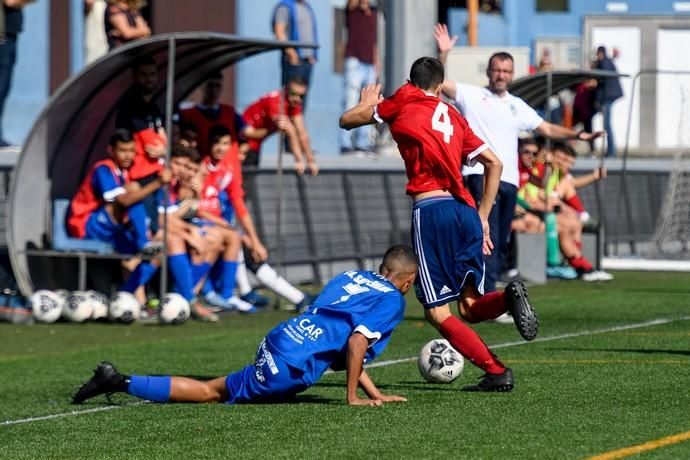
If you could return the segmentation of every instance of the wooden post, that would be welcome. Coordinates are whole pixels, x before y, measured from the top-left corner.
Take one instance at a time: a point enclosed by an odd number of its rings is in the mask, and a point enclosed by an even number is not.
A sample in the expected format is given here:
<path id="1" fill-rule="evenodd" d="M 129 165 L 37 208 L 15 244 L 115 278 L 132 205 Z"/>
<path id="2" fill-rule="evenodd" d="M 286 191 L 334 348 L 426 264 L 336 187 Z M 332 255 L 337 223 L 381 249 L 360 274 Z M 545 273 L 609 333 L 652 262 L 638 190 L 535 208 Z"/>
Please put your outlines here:
<path id="1" fill-rule="evenodd" d="M 468 36 L 468 45 L 472 47 L 477 46 L 477 38 L 478 18 L 479 0 L 467 0 L 468 18 L 468 26 L 467 30 Z"/>

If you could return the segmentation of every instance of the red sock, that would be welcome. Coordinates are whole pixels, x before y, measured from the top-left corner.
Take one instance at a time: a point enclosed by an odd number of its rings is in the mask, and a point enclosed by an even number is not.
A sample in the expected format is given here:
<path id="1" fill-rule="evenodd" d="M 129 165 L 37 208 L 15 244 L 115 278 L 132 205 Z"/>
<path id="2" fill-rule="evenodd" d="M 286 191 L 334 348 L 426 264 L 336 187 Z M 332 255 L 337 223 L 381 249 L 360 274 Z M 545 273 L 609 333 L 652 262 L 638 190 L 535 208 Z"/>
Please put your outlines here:
<path id="1" fill-rule="evenodd" d="M 454 348 L 473 363 L 486 372 L 494 374 L 499 374 L 505 371 L 505 367 L 489 349 L 476 332 L 455 316 L 451 316 L 441 323 L 439 330 L 442 336 L 447 339 Z"/>
<path id="2" fill-rule="evenodd" d="M 488 293 L 481 297 L 473 303 L 469 310 L 473 318 L 471 322 L 476 323 L 487 320 L 494 319 L 506 312 L 505 297 L 504 292 L 495 292 Z"/>
<path id="3" fill-rule="evenodd" d="M 585 212 L 585 208 L 578 195 L 576 194 L 569 198 L 564 200 L 567 204 L 575 210 L 578 214 L 584 212 Z"/>
<path id="4" fill-rule="evenodd" d="M 584 273 L 592 271 L 593 267 L 591 263 L 583 256 L 576 257 L 572 257 L 568 258 L 569 264 L 579 273 Z"/>

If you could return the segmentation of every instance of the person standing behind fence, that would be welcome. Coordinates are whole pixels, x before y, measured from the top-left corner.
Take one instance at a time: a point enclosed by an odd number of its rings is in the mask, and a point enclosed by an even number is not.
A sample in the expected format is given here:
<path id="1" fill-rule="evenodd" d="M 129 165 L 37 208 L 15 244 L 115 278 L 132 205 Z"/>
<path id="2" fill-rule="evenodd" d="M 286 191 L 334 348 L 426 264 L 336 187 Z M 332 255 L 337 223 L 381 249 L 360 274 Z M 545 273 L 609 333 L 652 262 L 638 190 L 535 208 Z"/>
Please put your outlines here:
<path id="1" fill-rule="evenodd" d="M 23 29 L 23 7 L 35 0 L 4 0 L 3 10 L 4 16 L 4 32 L 2 37 L 0 37 L 0 148 L 9 147 L 12 145 L 4 138 L 2 127 L 2 122 L 5 103 L 10 90 L 13 70 L 16 61 L 17 47 L 17 39 L 19 34 Z"/>
<path id="2" fill-rule="evenodd" d="M 295 41 L 318 44 L 318 38 L 316 17 L 310 4 L 305 0 L 283 0 L 274 8 L 272 23 L 273 33 L 278 41 Z M 298 76 L 303 78 L 308 89 L 311 82 L 311 74 L 318 57 L 316 50 L 311 48 L 285 48 L 282 57 L 282 84 L 286 85 L 293 77 Z M 302 105 L 306 107 L 306 95 Z"/>
<path id="3" fill-rule="evenodd" d="M 344 74 L 345 96 L 344 105 L 346 110 L 357 105 L 361 89 L 365 86 L 376 82 L 380 70 L 377 43 L 377 10 L 371 7 L 369 0 L 348 0 L 346 12 L 346 23 L 348 31 L 348 38 L 345 53 Z M 351 131 L 341 130 L 341 153 L 345 154 L 360 151 L 370 152 L 374 150 L 371 140 L 372 126 L 365 126 Z"/>
<path id="4" fill-rule="evenodd" d="M 141 15 L 140 10 L 145 6 L 146 2 L 142 0 L 109 0 L 104 19 L 104 24 L 110 50 L 134 40 L 145 38 L 151 35 L 151 31 L 146 21 Z"/>
<path id="5" fill-rule="evenodd" d="M 615 101 L 623 96 L 623 93 L 619 78 L 607 78 L 602 81 L 600 81 L 596 91 L 596 106 L 602 113 L 607 146 L 606 153 L 606 157 L 615 157 L 616 153 L 615 139 L 611 122 L 611 112 L 612 106 Z M 595 69 L 617 72 L 616 64 L 607 55 L 606 48 L 600 45 L 597 50 L 597 58 L 593 65 Z"/>

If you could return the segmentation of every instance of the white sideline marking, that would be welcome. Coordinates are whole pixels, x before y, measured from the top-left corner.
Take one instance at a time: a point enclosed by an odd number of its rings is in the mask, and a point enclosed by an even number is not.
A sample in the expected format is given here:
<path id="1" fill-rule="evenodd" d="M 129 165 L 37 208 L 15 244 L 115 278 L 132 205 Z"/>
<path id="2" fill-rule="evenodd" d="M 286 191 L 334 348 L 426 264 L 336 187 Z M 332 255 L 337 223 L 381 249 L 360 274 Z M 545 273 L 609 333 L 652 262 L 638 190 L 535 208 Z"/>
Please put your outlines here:
<path id="1" fill-rule="evenodd" d="M 533 343 L 545 342 L 585 336 L 647 327 L 670 323 L 678 321 L 685 321 L 690 320 L 690 315 L 677 318 L 667 318 L 657 319 L 645 322 L 616 326 L 588 331 L 582 331 L 546 337 L 539 337 L 529 342 L 524 340 L 501 343 L 493 345 L 489 345 L 489 348 L 494 349 L 506 348 L 516 346 L 525 345 Z M 404 358 L 392 360 L 377 362 L 363 366 L 366 368 L 371 368 L 380 367 L 413 361 L 418 359 L 415 357 Z"/>
<path id="2" fill-rule="evenodd" d="M 35 421 L 50 420 L 63 417 L 74 416 L 91 413 L 101 412 L 114 410 L 132 406 L 140 405 L 145 403 L 145 401 L 139 401 L 134 403 L 122 405 L 117 405 L 93 408 L 82 410 L 78 410 L 67 412 L 36 417 L 31 417 L 23 419 L 11 420 L 0 422 L 0 426 L 21 424 L 35 422 Z"/>
<path id="3" fill-rule="evenodd" d="M 690 272 L 690 261 L 684 260 L 667 260 L 645 259 L 605 257 L 602 260 L 602 268 L 609 270 L 623 270 L 646 271 L 658 271 L 681 272 Z"/>
<path id="4" fill-rule="evenodd" d="M 506 342 L 488 346 L 493 349 L 505 348 L 533 343 L 545 342 L 585 336 L 648 327 L 680 321 L 685 321 L 690 320 L 690 315 L 677 318 L 665 318 L 653 320 L 645 322 L 616 326 L 594 330 L 576 332 L 547 337 L 537 338 L 531 342 L 523 341 Z M 129 404 L 114 406 L 108 406 L 48 415 L 0 422 L 0 426 L 13 425 L 53 419 L 72 416 L 77 416 L 85 414 L 108 411 L 139 405 L 147 403 L 147 401 L 139 401 Z M 370 364 L 363 366 L 366 368 L 374 368 L 392 365 L 414 361 L 417 357 L 412 357 L 383 361 Z M 329 370 L 325 373 L 331 373 L 334 371 Z"/>

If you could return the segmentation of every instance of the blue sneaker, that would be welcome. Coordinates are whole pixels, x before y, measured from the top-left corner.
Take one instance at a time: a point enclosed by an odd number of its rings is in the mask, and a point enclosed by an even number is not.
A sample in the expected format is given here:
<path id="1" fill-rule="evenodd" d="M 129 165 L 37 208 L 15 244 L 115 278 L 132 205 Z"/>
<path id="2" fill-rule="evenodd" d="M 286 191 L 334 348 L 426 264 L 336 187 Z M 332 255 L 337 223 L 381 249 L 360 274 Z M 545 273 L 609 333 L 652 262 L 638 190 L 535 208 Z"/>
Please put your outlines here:
<path id="1" fill-rule="evenodd" d="M 204 299 L 209 306 L 215 311 L 229 311 L 233 309 L 233 306 L 228 305 L 228 301 L 215 291 L 210 291 L 203 295 Z"/>
<path id="2" fill-rule="evenodd" d="M 572 267 L 560 266 L 548 266 L 546 270 L 547 277 L 552 278 L 557 278 L 567 280 L 572 280 L 577 279 L 578 276 L 576 271 Z"/>
<path id="3" fill-rule="evenodd" d="M 253 290 L 248 293 L 240 297 L 240 299 L 253 305 L 257 307 L 267 307 L 270 303 L 270 299 L 267 297 L 260 294 L 255 290 Z"/>

